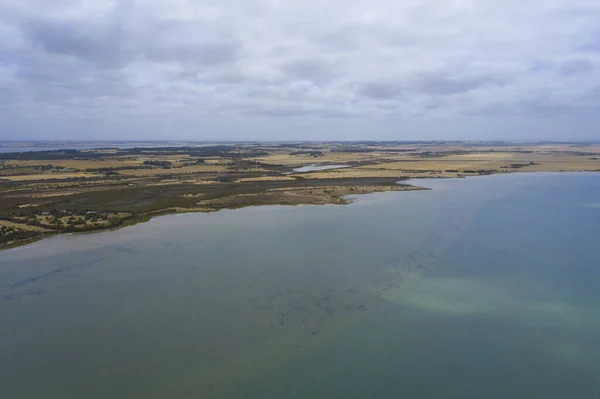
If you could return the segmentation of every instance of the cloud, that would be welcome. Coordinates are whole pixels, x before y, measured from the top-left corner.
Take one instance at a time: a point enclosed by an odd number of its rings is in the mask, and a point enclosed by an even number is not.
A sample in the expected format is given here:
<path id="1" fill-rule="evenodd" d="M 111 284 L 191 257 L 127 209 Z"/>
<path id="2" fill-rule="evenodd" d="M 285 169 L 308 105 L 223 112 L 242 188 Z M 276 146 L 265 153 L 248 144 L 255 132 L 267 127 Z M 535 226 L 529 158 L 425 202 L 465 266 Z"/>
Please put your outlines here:
<path id="1" fill-rule="evenodd" d="M 396 82 L 377 81 L 365 83 L 360 85 L 358 92 L 363 97 L 375 99 L 390 99 L 396 97 L 398 97 L 402 94 L 403 90 L 402 86 Z"/>
<path id="2" fill-rule="evenodd" d="M 486 84 L 496 84 L 497 82 L 491 77 L 487 77 L 483 76 L 479 77 L 457 76 L 437 75 L 439 76 L 431 76 L 423 78 L 420 84 L 419 89 L 427 93 L 443 95 L 448 95 L 464 93 L 477 89 Z"/>
<path id="3" fill-rule="evenodd" d="M 309 80 L 318 82 L 327 81 L 335 78 L 336 69 L 335 62 L 325 59 L 315 58 L 317 59 L 305 59 L 291 60 L 284 63 L 281 67 L 281 71 L 292 79 Z"/>
<path id="4" fill-rule="evenodd" d="M 50 54 L 69 55 L 85 60 L 110 64 L 118 62 L 125 62 L 120 40 L 122 33 L 119 27 L 110 25 L 106 26 L 91 26 L 80 21 L 70 21 L 50 19 L 40 19 L 33 21 L 26 21 L 21 25 L 22 33 L 32 46 L 40 51 Z"/>
<path id="5" fill-rule="evenodd" d="M 561 74 L 566 75 L 574 75 L 590 73 L 594 70 L 594 65 L 589 59 L 582 58 L 575 59 L 566 61 L 560 65 L 559 69 Z"/>
<path id="6" fill-rule="evenodd" d="M 598 116 L 592 111 L 600 99 L 588 93 L 600 79 L 600 51 L 596 51 L 599 3 L 589 0 L 538 0 L 531 2 L 458 1 L 441 3 L 431 0 L 382 0 L 281 2 L 273 0 L 209 0 L 201 3 L 191 0 L 63 0 L 50 2 L 39 0 L 4 0 L 0 6 L 0 139 L 71 137 L 69 131 L 79 131 L 94 123 L 95 130 L 107 129 L 117 137 L 142 138 L 151 133 L 146 129 L 157 121 L 183 127 L 176 132 L 162 133 L 160 137 L 210 139 L 242 137 L 245 126 L 254 126 L 254 134 L 269 139 L 357 137 L 365 126 L 364 138 L 447 138 L 460 132 L 463 138 L 509 138 L 526 116 L 539 127 L 525 138 L 597 138 L 587 129 L 577 130 L 577 122 L 586 119 L 588 128 Z M 302 117 L 333 128 L 326 133 L 306 133 Z M 574 121 L 570 129 L 560 130 L 550 119 L 559 115 Z M 397 132 L 398 119 L 416 130 Z M 219 126 L 213 131 L 198 131 L 194 125 Z M 120 128 L 108 123 L 107 119 L 123 121 Z M 462 128 L 448 132 L 448 121 Z M 513 122 L 497 119 L 518 114 Z M 342 120 L 353 121 L 353 128 Z"/>

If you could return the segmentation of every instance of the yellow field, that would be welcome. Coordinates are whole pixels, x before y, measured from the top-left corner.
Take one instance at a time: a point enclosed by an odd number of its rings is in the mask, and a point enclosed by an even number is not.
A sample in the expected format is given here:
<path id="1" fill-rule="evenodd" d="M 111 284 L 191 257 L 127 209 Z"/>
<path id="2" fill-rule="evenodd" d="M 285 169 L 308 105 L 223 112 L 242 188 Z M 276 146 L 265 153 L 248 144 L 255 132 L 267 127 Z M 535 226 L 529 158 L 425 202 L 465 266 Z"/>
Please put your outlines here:
<path id="1" fill-rule="evenodd" d="M 15 228 L 22 230 L 31 231 L 39 231 L 43 232 L 48 230 L 44 228 L 36 226 L 32 226 L 24 224 L 11 222 L 11 221 L 4 220 L 0 220 L 0 226 L 5 226 Z"/>
<path id="2" fill-rule="evenodd" d="M 462 160 L 462 159 L 475 161 L 476 160 L 487 161 L 489 160 L 504 159 L 516 156 L 514 153 L 506 152 L 501 153 L 475 153 L 456 155 L 452 155 L 446 156 L 439 159 L 456 160 Z"/>
<path id="3" fill-rule="evenodd" d="M 54 192 L 49 192 L 32 195 L 29 197 L 34 198 L 48 198 L 60 196 L 65 196 L 77 194 L 77 192 L 73 191 L 52 191 Z"/>
<path id="4" fill-rule="evenodd" d="M 107 157 L 106 159 L 98 160 L 71 160 L 73 159 L 65 160 L 12 160 L 4 162 L 8 165 L 17 166 L 49 165 L 50 164 L 56 167 L 65 168 L 78 169 L 82 170 L 89 169 L 134 166 L 143 166 L 143 160 L 138 161 L 130 160 L 118 159 L 118 157 Z"/>
<path id="5" fill-rule="evenodd" d="M 374 165 L 368 165 L 359 167 L 359 169 L 398 170 L 412 170 L 443 171 L 449 169 L 459 170 L 475 168 L 478 169 L 488 169 L 501 164 L 496 162 L 488 161 L 455 161 L 447 160 L 449 161 L 435 159 L 437 160 L 425 161 L 415 161 L 399 162 L 385 163 Z"/>
<path id="6" fill-rule="evenodd" d="M 228 169 L 224 166 L 212 165 L 196 165 L 192 166 L 188 166 L 175 168 L 166 169 L 162 168 L 140 169 L 136 170 L 127 170 L 119 171 L 120 174 L 131 176 L 140 176 L 163 175 L 181 174 L 200 173 L 215 173 L 224 172 Z"/>
<path id="7" fill-rule="evenodd" d="M 315 157 L 308 155 L 293 155 L 285 153 L 279 153 L 263 157 L 253 158 L 252 160 L 267 164 L 282 165 L 304 165 L 317 164 L 340 163 L 372 159 L 377 157 L 376 153 L 356 153 L 334 152 L 325 152 L 323 156 Z"/>
<path id="8" fill-rule="evenodd" d="M 6 176 L 2 176 L 1 180 L 2 179 L 13 181 L 22 181 L 45 180 L 55 180 L 75 178 L 94 178 L 99 176 L 99 174 L 70 172 L 65 173 L 43 173 L 27 175 Z"/>
<path id="9" fill-rule="evenodd" d="M 294 178 L 288 175 L 284 175 L 286 176 L 264 176 L 260 177 L 242 178 L 235 181 L 242 182 L 251 182 L 272 181 L 286 181 L 295 180 Z"/>
<path id="10" fill-rule="evenodd" d="M 175 166 L 179 163 L 186 162 L 190 162 L 190 156 L 186 154 L 177 155 L 157 156 L 152 155 L 124 156 L 112 156 L 108 155 L 99 160 L 87 159 L 83 160 L 75 159 L 51 160 L 13 160 L 5 161 L 6 165 L 21 167 L 41 165 L 52 165 L 61 168 L 67 168 L 83 170 L 89 169 L 108 168 L 130 167 L 143 166 L 145 161 L 167 161 L 172 162 Z"/>
<path id="11" fill-rule="evenodd" d="M 306 179 L 330 179 L 353 178 L 384 177 L 401 177 L 405 175 L 399 170 L 389 170 L 350 168 L 345 169 L 336 169 L 332 170 L 301 174 L 300 176 Z"/>
<path id="12" fill-rule="evenodd" d="M 157 182 L 144 184 L 147 186 L 155 186 L 174 185 L 185 184 L 204 185 L 219 184 L 219 182 L 214 180 L 192 179 L 184 179 L 186 180 L 178 179 L 164 179 Z"/>

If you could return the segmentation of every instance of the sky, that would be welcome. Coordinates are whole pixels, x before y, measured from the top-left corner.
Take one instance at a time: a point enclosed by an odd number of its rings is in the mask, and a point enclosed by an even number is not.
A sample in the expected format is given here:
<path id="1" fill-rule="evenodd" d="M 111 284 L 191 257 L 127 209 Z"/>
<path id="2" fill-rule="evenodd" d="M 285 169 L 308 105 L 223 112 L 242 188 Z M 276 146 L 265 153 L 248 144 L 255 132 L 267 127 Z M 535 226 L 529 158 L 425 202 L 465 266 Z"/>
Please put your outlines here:
<path id="1" fill-rule="evenodd" d="M 534 140 L 600 140 L 600 0 L 223 0 L 0 0 L 0 140 L 113 140 L 182 139 L 193 140 L 406 140 L 425 139 Z"/>

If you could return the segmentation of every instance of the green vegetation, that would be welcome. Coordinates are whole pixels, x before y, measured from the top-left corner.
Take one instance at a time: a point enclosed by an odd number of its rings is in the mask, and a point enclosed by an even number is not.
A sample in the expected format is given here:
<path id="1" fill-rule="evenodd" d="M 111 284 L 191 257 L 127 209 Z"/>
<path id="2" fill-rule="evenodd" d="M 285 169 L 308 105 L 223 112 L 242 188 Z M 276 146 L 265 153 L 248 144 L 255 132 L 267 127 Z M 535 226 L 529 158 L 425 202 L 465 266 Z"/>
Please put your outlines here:
<path id="1" fill-rule="evenodd" d="M 529 166 L 534 166 L 539 164 L 532 161 L 528 163 L 513 163 L 509 165 L 506 166 L 502 166 L 503 169 L 517 169 Z"/>
<path id="2" fill-rule="evenodd" d="M 313 157 L 316 158 L 324 156 L 324 152 L 320 151 L 293 151 L 295 152 L 291 152 L 290 155 L 308 155 Z"/>
<path id="3" fill-rule="evenodd" d="M 194 157 L 208 157 L 215 156 L 235 159 L 238 158 L 249 158 L 270 155 L 267 151 L 258 150 L 246 146 L 234 145 L 212 145 L 214 146 L 192 147 L 139 147 L 123 149 L 112 149 L 111 156 L 154 155 L 160 155 L 164 156 L 185 154 Z M 2 160 L 65 160 L 69 159 L 80 160 L 97 160 L 105 157 L 106 153 L 98 151 L 66 149 L 67 150 L 59 150 L 39 151 L 6 153 L 2 154 Z"/>
<path id="4" fill-rule="evenodd" d="M 164 167 L 162 168 L 168 169 L 172 167 L 172 162 L 168 161 L 161 161 L 147 160 L 143 162 L 144 165 L 153 166 Z"/>
<path id="5" fill-rule="evenodd" d="M 0 225 L 0 247 L 9 247 L 16 243 L 23 242 L 28 242 L 33 240 L 39 238 L 43 237 L 43 233 L 39 231 L 25 230 L 10 226 Z"/>

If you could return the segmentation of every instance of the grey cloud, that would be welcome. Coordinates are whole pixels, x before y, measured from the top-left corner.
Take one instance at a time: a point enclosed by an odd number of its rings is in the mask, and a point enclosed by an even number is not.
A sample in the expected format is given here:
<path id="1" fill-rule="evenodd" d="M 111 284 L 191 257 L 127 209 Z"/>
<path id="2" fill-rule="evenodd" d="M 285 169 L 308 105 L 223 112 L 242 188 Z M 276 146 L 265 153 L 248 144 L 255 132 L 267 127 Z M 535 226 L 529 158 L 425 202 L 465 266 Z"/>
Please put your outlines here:
<path id="1" fill-rule="evenodd" d="M 575 49 L 586 52 L 596 53 L 600 53 L 600 31 L 593 31 L 588 34 L 582 41 L 580 38 L 580 44 Z"/>
<path id="2" fill-rule="evenodd" d="M 302 59 L 298 60 L 292 60 L 283 65 L 281 69 L 283 73 L 295 79 L 303 79 L 315 81 L 319 81 L 328 80 L 335 72 L 335 62 L 327 60 L 317 59 Z"/>
<path id="3" fill-rule="evenodd" d="M 571 112 L 574 108 L 572 104 L 567 104 L 557 101 L 551 97 L 540 95 L 532 95 L 531 97 L 520 99 L 517 101 L 496 101 L 485 104 L 476 109 L 470 110 L 469 115 L 490 115 L 499 116 L 522 115 L 538 118 L 549 118 L 553 119 L 558 116 L 563 116 Z"/>
<path id="4" fill-rule="evenodd" d="M 24 21 L 21 25 L 22 32 L 34 45 L 49 53 L 73 56 L 85 60 L 107 64 L 120 64 L 124 62 L 125 53 L 123 47 L 123 27 L 113 23 L 103 26 L 96 26 L 92 23 L 86 23 L 86 21 L 74 21 L 45 18 Z"/>
<path id="5" fill-rule="evenodd" d="M 132 126 L 153 126 L 149 121 L 159 115 L 164 124 L 182 126 L 181 137 L 196 138 L 195 122 L 220 127 L 213 135 L 235 129 L 229 123 L 251 124 L 260 132 L 259 119 L 265 132 L 300 132 L 301 125 L 288 126 L 284 120 L 311 119 L 315 124 L 342 123 L 346 119 L 370 132 L 370 124 L 393 136 L 393 120 L 414 119 L 413 125 L 428 132 L 449 131 L 437 121 L 449 121 L 469 117 L 494 118 L 505 114 L 545 121 L 551 131 L 554 114 L 577 119 L 582 112 L 589 114 L 588 124 L 596 118 L 591 110 L 598 102 L 590 91 L 591 82 L 600 82 L 598 32 L 588 16 L 600 13 L 600 6 L 587 1 L 585 14 L 569 0 L 555 0 L 549 13 L 540 12 L 541 0 L 524 3 L 519 1 L 459 3 L 424 0 L 417 6 L 405 0 L 383 0 L 276 2 L 257 0 L 176 0 L 120 0 L 95 2 L 79 0 L 4 0 L 0 5 L 0 120 L 10 121 L 11 131 L 22 126 L 23 135 L 36 130 L 28 116 L 35 114 L 45 115 L 47 126 L 54 126 L 56 132 L 77 131 L 86 120 L 130 120 Z"/>
<path id="6" fill-rule="evenodd" d="M 59 22 L 57 23 L 46 21 L 24 28 L 26 34 L 36 45 L 40 45 L 45 50 L 52 53 L 71 55 L 77 56 L 86 59 L 105 60 L 114 58 L 115 53 L 112 46 L 113 40 L 107 41 L 107 36 L 97 36 L 91 35 L 76 28 Z"/>
<path id="7" fill-rule="evenodd" d="M 600 109 L 600 85 L 596 85 L 592 86 L 588 91 L 584 93 L 580 96 L 579 100 L 585 103 L 592 104 L 598 109 Z"/>
<path id="8" fill-rule="evenodd" d="M 189 32 L 176 26 L 148 26 L 138 30 L 128 30 L 121 24 L 109 19 L 103 24 L 97 25 L 83 21 L 76 21 L 49 19 L 27 21 L 21 25 L 24 35 L 42 50 L 54 54 L 74 56 L 83 60 L 95 62 L 109 66 L 120 67 L 140 57 L 152 59 L 158 62 L 181 62 L 202 65 L 218 65 L 235 61 L 242 45 L 234 39 L 209 36 L 202 36 L 196 32 Z"/>
<path id="9" fill-rule="evenodd" d="M 559 72 L 563 75 L 567 76 L 574 75 L 585 74 L 591 72 L 594 68 L 593 64 L 587 59 L 575 59 L 573 60 L 567 61 L 561 64 L 559 68 Z"/>
<path id="10" fill-rule="evenodd" d="M 429 76 L 424 76 L 418 84 L 419 89 L 425 92 L 443 95 L 450 95 L 468 92 L 476 89 L 487 84 L 496 84 L 500 83 L 497 78 L 486 76 L 463 77 L 457 76 L 437 75 L 431 75 Z"/>
<path id="11" fill-rule="evenodd" d="M 335 52 L 348 52 L 355 51 L 358 47 L 358 38 L 360 35 L 351 26 L 346 28 L 340 28 L 335 31 L 328 31 L 317 38 L 316 43 L 326 51 Z"/>
<path id="12" fill-rule="evenodd" d="M 383 81 L 376 81 L 362 84 L 359 88 L 359 94 L 365 97 L 375 99 L 389 99 L 401 97 L 403 94 L 409 96 L 423 94 L 438 96 L 445 96 L 465 93 L 479 88 L 485 85 L 497 85 L 502 83 L 502 80 L 497 77 L 487 76 L 469 76 L 449 75 L 442 69 L 435 72 L 426 73 L 409 76 L 399 77 L 395 80 Z"/>
<path id="13" fill-rule="evenodd" d="M 179 23 L 175 21 L 148 21 L 147 25 L 140 27 L 129 33 L 132 50 L 149 59 L 159 62 L 178 62 L 209 66 L 217 66 L 235 62 L 243 48 L 243 42 L 235 37 L 234 32 L 227 30 L 218 22 Z"/>
<path id="14" fill-rule="evenodd" d="M 189 46 L 170 45 L 166 44 L 159 47 L 150 47 L 141 55 L 159 62 L 166 61 L 187 63 L 204 66 L 217 66 L 234 62 L 237 58 L 241 47 L 239 43 L 234 41 L 212 41 L 214 42 L 195 43 Z"/>
<path id="15" fill-rule="evenodd" d="M 399 96 L 402 92 L 402 87 L 395 83 L 387 82 L 372 82 L 368 83 L 360 84 L 358 92 L 361 96 L 374 99 L 390 99 Z"/>

